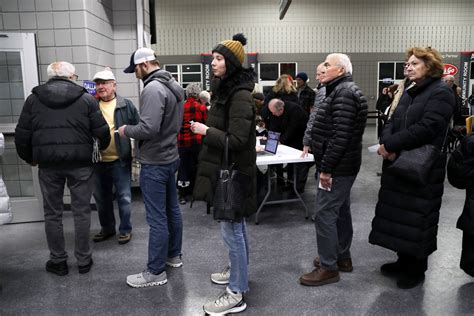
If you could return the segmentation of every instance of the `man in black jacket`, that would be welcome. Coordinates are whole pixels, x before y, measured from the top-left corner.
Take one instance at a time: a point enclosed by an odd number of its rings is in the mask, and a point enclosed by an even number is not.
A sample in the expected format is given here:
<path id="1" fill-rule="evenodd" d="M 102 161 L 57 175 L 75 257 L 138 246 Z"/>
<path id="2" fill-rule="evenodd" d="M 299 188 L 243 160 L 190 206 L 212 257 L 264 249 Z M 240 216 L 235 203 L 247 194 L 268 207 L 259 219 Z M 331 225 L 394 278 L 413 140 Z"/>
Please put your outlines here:
<path id="1" fill-rule="evenodd" d="M 316 94 L 314 90 L 310 88 L 307 84 L 308 80 L 308 76 L 305 72 L 301 72 L 296 75 L 295 79 L 297 86 L 297 95 L 299 104 L 306 112 L 308 116 L 311 112 L 315 102 L 315 98 Z"/>
<path id="2" fill-rule="evenodd" d="M 362 137 L 365 128 L 367 116 L 367 101 L 360 89 L 352 80 L 352 65 L 348 56 L 343 54 L 329 54 L 326 59 L 324 64 L 326 72 L 322 82 L 326 85 L 326 97 L 316 111 L 312 112 L 313 124 L 307 128 L 303 142 L 304 146 L 303 155 L 307 154 L 310 147 L 316 162 L 318 186 L 315 209 L 315 225 L 319 257 L 315 258 L 313 262 L 316 268 L 311 272 L 300 276 L 300 284 L 311 286 L 317 286 L 332 283 L 339 281 L 339 271 L 349 272 L 353 269 L 351 260 L 350 247 L 353 233 L 350 206 L 350 192 L 360 168 L 361 160 Z"/>
<path id="3" fill-rule="evenodd" d="M 51 259 L 46 264 L 46 271 L 62 276 L 68 274 L 68 269 L 62 221 L 64 186 L 66 182 L 71 194 L 71 209 L 73 214 L 75 230 L 75 252 L 79 273 L 88 273 L 93 263 L 90 246 L 90 203 L 93 186 L 93 171 L 92 162 L 94 137 L 98 139 L 99 149 L 105 149 L 110 143 L 109 127 L 101 114 L 96 100 L 83 88 L 72 81 L 77 79 L 74 65 L 62 61 L 50 64 L 47 69 L 49 79 L 45 84 L 35 87 L 25 102 L 15 130 L 15 144 L 18 155 L 29 164 L 39 166 L 39 180 L 43 198 L 45 229 Z"/>
<path id="4" fill-rule="evenodd" d="M 281 120 L 281 128 L 280 143 L 287 146 L 297 149 L 302 150 L 303 146 L 303 137 L 308 119 L 307 114 L 300 105 L 289 101 L 285 101 L 278 99 L 271 99 L 268 105 L 269 110 L 272 114 L 272 116 Z M 299 193 L 303 193 L 309 169 L 312 164 L 310 163 L 298 163 L 294 164 L 288 164 L 287 170 L 289 182 L 294 180 L 293 174 L 296 172 L 296 188 Z"/>

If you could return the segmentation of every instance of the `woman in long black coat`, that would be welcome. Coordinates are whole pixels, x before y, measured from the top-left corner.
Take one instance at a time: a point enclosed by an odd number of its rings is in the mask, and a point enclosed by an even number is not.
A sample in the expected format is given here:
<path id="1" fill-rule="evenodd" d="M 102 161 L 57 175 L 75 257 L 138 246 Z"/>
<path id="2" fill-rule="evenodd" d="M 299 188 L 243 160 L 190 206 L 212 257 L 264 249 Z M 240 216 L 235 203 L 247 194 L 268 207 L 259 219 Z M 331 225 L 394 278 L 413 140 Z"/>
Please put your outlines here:
<path id="1" fill-rule="evenodd" d="M 440 80 L 443 73 L 443 65 L 441 56 L 436 50 L 429 48 L 414 48 L 407 50 L 407 69 L 408 77 L 413 83 L 403 94 L 396 110 L 383 131 L 378 152 L 384 159 L 379 196 L 369 238 L 369 242 L 394 251 L 398 254 L 398 261 L 382 265 L 381 270 L 383 274 L 398 277 L 397 286 L 401 288 L 412 288 L 424 280 L 424 273 L 427 269 L 429 255 L 437 249 L 436 241 L 445 174 L 446 156 L 440 153 L 431 170 L 428 184 L 420 186 L 388 172 L 386 168 L 399 154 L 402 150 L 410 150 L 430 143 L 441 149 L 455 105 L 454 95 L 449 87 Z"/>
<path id="2" fill-rule="evenodd" d="M 246 309 L 246 304 L 242 295 L 248 291 L 248 261 L 249 251 L 245 219 L 256 211 L 256 177 L 255 124 L 256 108 L 251 93 L 254 88 L 254 74 L 252 70 L 243 68 L 245 37 L 241 34 L 236 34 L 232 40 L 223 41 L 213 49 L 212 71 L 218 82 L 214 87 L 213 92 L 214 102 L 208 114 L 207 125 L 196 122 L 191 125 L 191 129 L 194 133 L 205 135 L 199 159 L 199 165 L 194 190 L 194 198 L 212 203 L 217 181 L 217 175 L 222 166 L 224 154 L 226 134 L 229 138 L 228 143 L 230 159 L 235 169 L 250 176 L 252 180 L 248 182 L 249 193 L 244 202 L 244 206 L 236 215 L 237 219 L 233 222 L 221 221 L 220 225 L 223 239 L 229 250 L 229 259 L 230 265 L 225 267 L 221 272 L 211 274 L 211 282 L 218 284 L 228 284 L 227 289 L 221 294 L 207 303 L 203 307 L 205 313 L 214 315 L 240 312 Z"/>

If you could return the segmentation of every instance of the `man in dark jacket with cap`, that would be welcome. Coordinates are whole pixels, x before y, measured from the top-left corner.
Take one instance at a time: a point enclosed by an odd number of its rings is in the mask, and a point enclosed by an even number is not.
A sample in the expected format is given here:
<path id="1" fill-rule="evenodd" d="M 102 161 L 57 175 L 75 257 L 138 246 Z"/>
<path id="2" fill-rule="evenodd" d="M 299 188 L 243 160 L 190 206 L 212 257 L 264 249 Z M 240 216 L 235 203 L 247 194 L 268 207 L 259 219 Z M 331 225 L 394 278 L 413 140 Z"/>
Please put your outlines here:
<path id="1" fill-rule="evenodd" d="M 298 90 L 297 89 L 298 100 L 301 107 L 306 111 L 308 116 L 311 111 L 312 107 L 314 106 L 315 100 L 315 91 L 307 85 L 308 77 L 305 72 L 299 72 L 295 78 Z"/>
<path id="2" fill-rule="evenodd" d="M 182 126 L 184 91 L 168 71 L 161 70 L 153 50 L 146 48 L 140 48 L 131 55 L 130 65 L 123 71 L 127 73 L 134 73 L 137 78 L 143 80 L 144 88 L 140 96 L 140 122 L 136 125 L 124 125 L 119 128 L 120 137 L 134 138 L 138 143 L 137 160 L 141 163 L 140 184 L 145 205 L 147 221 L 150 227 L 148 249 L 148 263 L 145 271 L 127 277 L 127 284 L 135 288 L 167 284 L 166 266 L 177 268 L 182 266 L 181 256 L 182 234 L 182 220 L 178 202 L 175 178 L 175 174 L 179 166 L 179 157 L 177 143 L 178 132 Z"/>
<path id="3" fill-rule="evenodd" d="M 47 69 L 49 79 L 45 84 L 35 87 L 25 102 L 15 132 L 15 142 L 18 155 L 29 164 L 39 166 L 39 180 L 43 198 L 46 235 L 51 258 L 46 264 L 46 271 L 62 276 L 68 274 L 67 255 L 64 238 L 62 220 L 64 186 L 66 182 L 71 194 L 71 209 L 73 214 L 75 230 L 75 256 L 77 260 L 79 273 L 88 273 L 93 263 L 90 246 L 90 203 L 93 186 L 93 169 L 92 165 L 93 147 L 93 138 L 98 139 L 99 149 L 105 149 L 110 143 L 109 127 L 100 112 L 97 101 L 80 86 L 73 82 L 77 77 L 74 66 L 70 63 L 61 61 L 50 64 Z"/>

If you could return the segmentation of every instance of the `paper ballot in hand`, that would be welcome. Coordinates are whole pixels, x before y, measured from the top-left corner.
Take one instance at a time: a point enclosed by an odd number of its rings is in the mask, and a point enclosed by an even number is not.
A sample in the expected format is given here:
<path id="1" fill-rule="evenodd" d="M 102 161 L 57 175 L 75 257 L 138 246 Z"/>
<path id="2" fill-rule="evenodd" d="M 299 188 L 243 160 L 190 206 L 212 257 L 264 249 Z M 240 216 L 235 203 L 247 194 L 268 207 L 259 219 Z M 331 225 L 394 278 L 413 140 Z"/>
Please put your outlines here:
<path id="1" fill-rule="evenodd" d="M 377 153 L 378 150 L 380 146 L 380 144 L 376 144 L 368 147 L 369 152 L 373 153 Z"/>

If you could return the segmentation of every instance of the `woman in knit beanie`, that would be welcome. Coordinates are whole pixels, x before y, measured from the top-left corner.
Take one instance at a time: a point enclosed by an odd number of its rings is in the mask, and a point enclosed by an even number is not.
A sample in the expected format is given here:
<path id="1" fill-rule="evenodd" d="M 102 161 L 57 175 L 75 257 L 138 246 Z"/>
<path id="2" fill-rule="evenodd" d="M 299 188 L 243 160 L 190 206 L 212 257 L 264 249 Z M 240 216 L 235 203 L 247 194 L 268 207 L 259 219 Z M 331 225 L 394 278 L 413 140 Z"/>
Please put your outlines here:
<path id="1" fill-rule="evenodd" d="M 242 65 L 244 61 L 246 40 L 243 34 L 235 34 L 232 40 L 225 40 L 214 47 L 213 51 L 212 71 L 215 77 L 212 96 L 214 101 L 208 115 L 207 125 L 196 122 L 192 124 L 191 129 L 194 133 L 205 135 L 201 152 L 194 191 L 194 199 L 212 203 L 216 185 L 216 173 L 221 169 L 226 135 L 229 137 L 230 164 L 234 163 L 234 169 L 251 176 L 252 180 L 249 184 L 249 193 L 242 208 L 236 215 L 236 220 L 231 222 L 221 221 L 220 225 L 224 242 L 229 250 L 229 264 L 222 271 L 211 275 L 211 282 L 218 284 L 228 284 L 226 290 L 203 306 L 205 313 L 223 315 L 242 311 L 246 309 L 243 293 L 248 292 L 248 272 L 247 268 L 249 253 L 245 218 L 256 212 L 256 193 L 255 106 L 252 96 L 255 75 L 252 69 L 244 69 Z"/>

